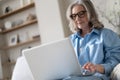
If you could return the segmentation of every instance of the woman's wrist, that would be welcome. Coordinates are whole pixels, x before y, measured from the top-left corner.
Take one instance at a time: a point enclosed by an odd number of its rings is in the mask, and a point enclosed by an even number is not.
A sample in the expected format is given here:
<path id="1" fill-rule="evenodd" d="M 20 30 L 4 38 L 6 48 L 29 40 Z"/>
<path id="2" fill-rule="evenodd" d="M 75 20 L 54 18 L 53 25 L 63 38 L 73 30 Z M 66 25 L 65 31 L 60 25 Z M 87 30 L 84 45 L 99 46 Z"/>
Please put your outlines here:
<path id="1" fill-rule="evenodd" d="M 94 65 L 96 66 L 96 72 L 98 72 L 104 74 L 104 67 L 102 65 L 98 64 Z"/>

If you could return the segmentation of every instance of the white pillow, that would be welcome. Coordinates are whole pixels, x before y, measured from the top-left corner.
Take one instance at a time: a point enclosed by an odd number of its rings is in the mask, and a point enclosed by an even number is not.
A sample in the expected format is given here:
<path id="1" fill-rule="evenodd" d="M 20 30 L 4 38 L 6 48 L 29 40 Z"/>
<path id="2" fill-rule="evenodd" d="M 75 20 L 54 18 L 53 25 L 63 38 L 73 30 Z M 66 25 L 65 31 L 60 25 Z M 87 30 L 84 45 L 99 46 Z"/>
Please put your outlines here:
<path id="1" fill-rule="evenodd" d="M 18 58 L 15 66 L 13 72 L 12 76 L 12 80 L 34 80 L 31 73 L 27 63 L 24 57 L 23 56 L 19 58 Z"/>
<path id="2" fill-rule="evenodd" d="M 111 79 L 114 80 L 120 80 L 120 62 L 113 70 L 111 74 Z"/>

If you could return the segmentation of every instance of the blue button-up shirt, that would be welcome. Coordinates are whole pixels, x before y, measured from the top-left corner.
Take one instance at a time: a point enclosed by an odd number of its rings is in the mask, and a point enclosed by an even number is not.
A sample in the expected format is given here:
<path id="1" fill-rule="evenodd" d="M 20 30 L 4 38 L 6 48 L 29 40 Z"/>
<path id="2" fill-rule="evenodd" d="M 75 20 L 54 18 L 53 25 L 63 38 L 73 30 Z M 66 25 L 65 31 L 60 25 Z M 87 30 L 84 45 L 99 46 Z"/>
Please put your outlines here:
<path id="1" fill-rule="evenodd" d="M 100 64 L 104 66 L 105 70 L 105 76 L 109 76 L 114 67 L 120 62 L 120 39 L 118 35 L 114 32 L 111 30 L 105 28 L 98 30 L 99 29 L 94 29 L 89 33 L 87 34 L 83 37 L 81 37 L 79 32 L 77 32 L 71 35 L 70 38 L 72 42 L 74 48 L 79 61 L 82 66 L 86 63 L 89 62 L 91 62 L 95 64 Z"/>

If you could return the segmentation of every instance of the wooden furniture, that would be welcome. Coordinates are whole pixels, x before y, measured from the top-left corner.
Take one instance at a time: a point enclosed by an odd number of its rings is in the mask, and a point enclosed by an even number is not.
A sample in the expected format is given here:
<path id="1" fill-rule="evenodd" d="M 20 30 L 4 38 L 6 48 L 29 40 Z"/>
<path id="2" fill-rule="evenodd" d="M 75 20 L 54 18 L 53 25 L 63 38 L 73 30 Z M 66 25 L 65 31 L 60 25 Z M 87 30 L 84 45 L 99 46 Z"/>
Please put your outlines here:
<path id="1" fill-rule="evenodd" d="M 0 31 L 1 34 L 5 34 L 9 32 L 14 31 L 21 28 L 27 27 L 32 24 L 37 23 L 37 22 L 36 18 L 35 20 L 30 20 L 32 21 L 25 22 L 22 24 L 18 26 L 14 26 L 13 28 L 6 30 L 5 30 L 1 32 Z"/>
<path id="2" fill-rule="evenodd" d="M 25 5 L 25 6 L 15 10 L 7 13 L 1 16 L 0 15 L 0 19 L 2 19 L 10 16 L 18 13 L 30 8 L 34 7 L 34 3 L 29 3 L 31 4 Z"/>
<path id="3" fill-rule="evenodd" d="M 39 38 L 34 38 L 36 39 L 31 39 L 21 43 L 17 43 L 16 45 L 8 46 L 3 47 L 2 49 L 5 50 L 13 48 L 27 44 L 38 41 L 41 39 Z"/>
<path id="4" fill-rule="evenodd" d="M 29 29 L 29 26 L 31 30 L 32 25 L 34 29 L 35 28 L 39 28 L 36 26 L 38 22 L 37 19 L 37 18 L 32 20 L 26 21 L 25 21 L 21 24 L 20 25 L 12 26 L 12 28 L 8 29 L 4 29 L 4 30 L 0 32 L 0 35 L 4 36 L 3 38 L 8 36 L 8 34 L 15 35 L 13 34 L 18 34 L 17 31 L 25 32 L 24 29 L 27 30 L 25 29 Z M 10 47 L 6 42 L 6 45 L 0 46 L 0 50 L 6 51 L 5 52 L 5 54 L 9 54 L 8 57 L 10 58 L 9 56 L 13 54 L 8 52 L 11 50 L 15 50 L 13 49 L 19 48 L 20 51 L 22 48 L 22 46 L 26 46 L 31 44 L 38 43 L 34 45 L 34 46 L 38 44 L 39 46 L 40 42 L 40 38 L 39 36 L 37 37 L 34 38 L 34 37 L 27 40 L 23 42 L 20 42 L 14 45 L 10 45 Z M 32 3 L 24 5 L 24 6 L 9 12 L 2 15 L 0 15 L 0 19 L 4 21 L 6 21 L 8 17 L 8 20 L 11 19 L 18 14 L 21 16 L 22 18 L 22 15 L 25 15 L 23 14 L 19 14 L 20 13 L 25 13 L 25 11 L 29 11 L 28 12 L 31 10 L 34 10 L 33 8 L 35 7 L 35 3 L 33 1 Z M 8 60 L 5 61 L 4 62 L 3 60 L 2 65 L 4 68 L 3 70 L 4 73 L 6 73 L 8 72 L 5 72 L 6 70 L 4 70 L 4 69 L 8 69 L 8 67 L 12 69 L 11 65 L 12 66 L 14 66 L 16 62 L 17 61 L 13 61 L 9 62 Z M 10 76 L 7 75 L 7 76 L 4 74 L 3 74 L 4 79 L 1 80 L 10 80 L 12 73 L 12 72 L 8 75 Z M 19 54 L 21 53 L 17 53 L 16 52 L 14 53 Z M 16 20 L 18 17 L 20 16 L 16 17 Z M 32 32 L 33 30 L 30 31 Z M 35 11 L 31 11 L 33 12 Z M 11 71 L 13 70 L 9 70 Z M 3 4 L 4 6 L 4 3 Z"/>
<path id="5" fill-rule="evenodd" d="M 29 25 L 37 23 L 37 19 L 35 19 L 33 20 L 24 22 L 24 23 L 18 26 L 14 26 L 13 28 L 5 30 L 1 32 L 0 33 L 1 34 L 6 34 L 13 31 L 20 29 L 20 28 L 29 27 Z M 0 19 L 4 19 L 5 18 L 13 15 L 23 11 L 30 8 L 34 7 L 35 4 L 34 3 L 30 3 L 30 4 L 24 6 L 18 9 L 5 14 L 1 16 L 0 15 Z M 32 39 L 25 42 L 21 43 L 19 43 L 18 44 L 11 46 L 7 46 L 0 49 L 8 49 L 12 48 L 23 45 L 31 43 L 37 41 L 41 40 L 39 39 Z"/>

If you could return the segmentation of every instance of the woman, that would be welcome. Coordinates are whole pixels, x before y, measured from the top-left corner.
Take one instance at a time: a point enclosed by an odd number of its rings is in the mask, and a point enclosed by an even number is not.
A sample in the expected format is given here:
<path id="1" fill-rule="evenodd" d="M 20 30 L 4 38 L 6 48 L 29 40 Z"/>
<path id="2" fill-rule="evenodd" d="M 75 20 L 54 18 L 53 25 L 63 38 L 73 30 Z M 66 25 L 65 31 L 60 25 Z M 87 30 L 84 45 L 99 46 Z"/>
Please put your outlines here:
<path id="1" fill-rule="evenodd" d="M 89 0 L 79 0 L 77 1 L 76 1 L 69 6 L 67 12 L 67 17 L 69 21 L 69 25 L 71 30 L 73 33 L 70 37 L 71 40 L 76 53 L 78 57 L 78 59 L 80 63 L 83 67 L 84 69 L 88 70 L 93 73 L 95 73 L 94 76 L 96 76 L 104 80 L 109 80 L 110 74 L 115 66 L 120 62 L 120 40 L 117 34 L 112 31 L 108 29 L 104 28 L 103 24 L 98 20 L 98 17 L 96 13 L 93 5 L 91 1 Z"/>

